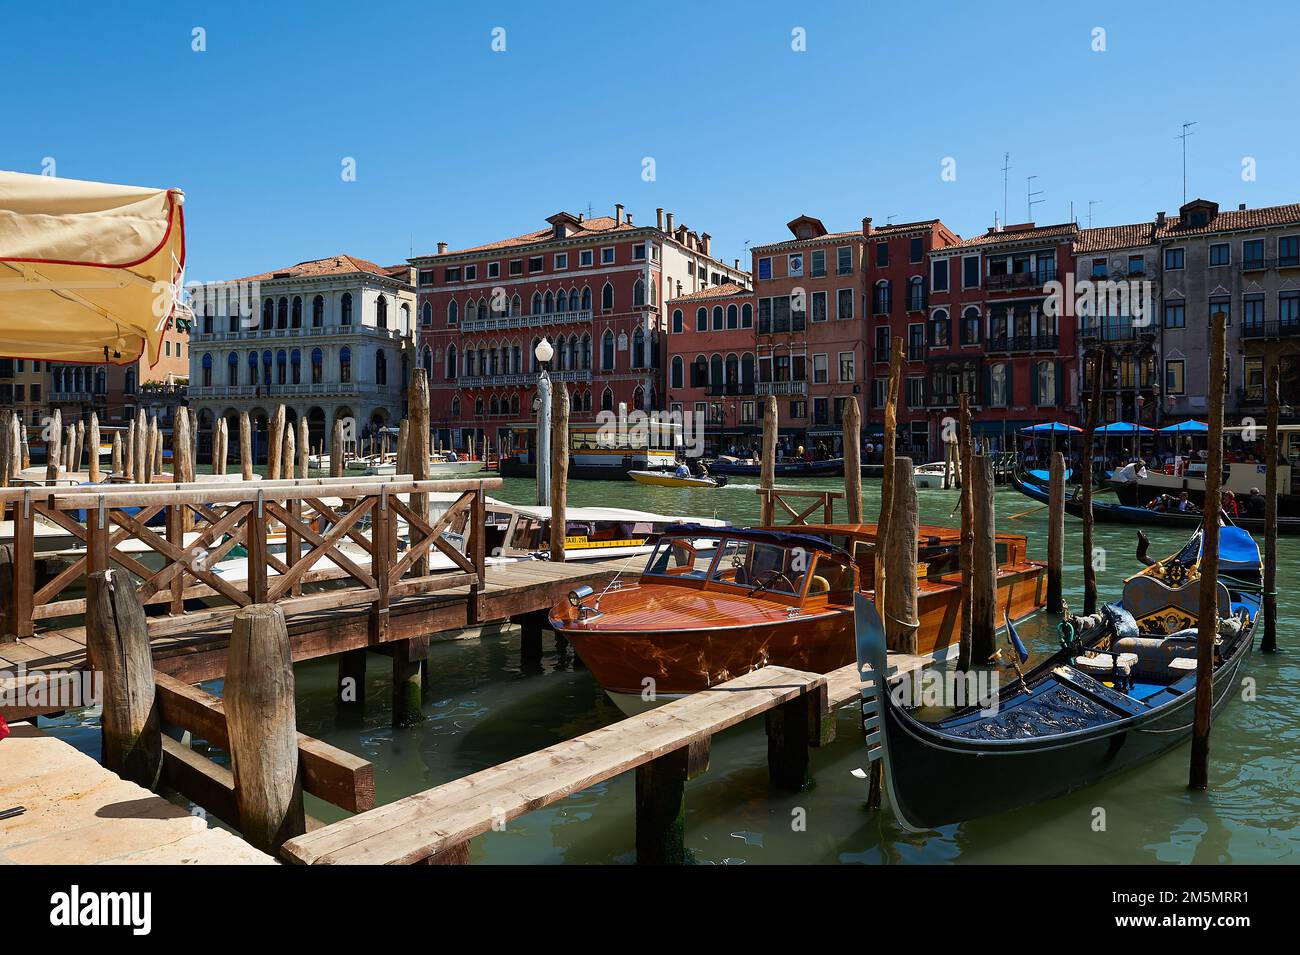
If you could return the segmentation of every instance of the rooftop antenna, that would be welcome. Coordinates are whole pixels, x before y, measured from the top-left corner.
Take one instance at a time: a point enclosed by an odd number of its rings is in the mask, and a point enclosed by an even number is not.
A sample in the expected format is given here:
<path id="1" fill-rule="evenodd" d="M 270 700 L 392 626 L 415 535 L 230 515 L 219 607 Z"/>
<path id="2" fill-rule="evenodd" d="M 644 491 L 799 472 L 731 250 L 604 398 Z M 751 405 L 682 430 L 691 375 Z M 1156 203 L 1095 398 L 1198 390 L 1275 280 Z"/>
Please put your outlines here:
<path id="1" fill-rule="evenodd" d="M 1007 219 L 1007 213 L 1008 207 L 1007 203 L 1009 174 L 1011 167 L 1009 161 L 1009 151 L 1004 154 L 1004 164 L 1003 168 L 1004 178 L 1004 198 L 1002 214 L 1002 220 L 1004 223 Z"/>
<path id="2" fill-rule="evenodd" d="M 1088 227 L 1092 229 L 1093 223 L 1093 209 L 1094 205 L 1101 204 L 1103 200 L 1096 200 L 1090 199 L 1088 202 Z"/>
<path id="3" fill-rule="evenodd" d="M 1027 177 L 1027 222 L 1034 222 L 1033 206 L 1045 201 L 1040 197 L 1044 195 L 1043 190 L 1033 190 L 1032 185 L 1033 181 L 1038 178 L 1035 174 Z"/>
<path id="4" fill-rule="evenodd" d="M 594 210 L 592 204 L 589 202 L 586 208 L 586 216 L 589 220 L 591 218 Z"/>
<path id="5" fill-rule="evenodd" d="M 1194 121 L 1192 122 L 1186 122 L 1182 124 L 1182 132 L 1176 137 L 1182 141 L 1183 186 L 1182 201 L 1185 206 L 1187 199 L 1187 149 L 1186 142 L 1188 137 L 1195 134 L 1188 131 L 1192 127 L 1198 123 Z"/>
<path id="6" fill-rule="evenodd" d="M 896 214 L 890 214 L 886 216 L 886 221 L 887 225 L 892 224 L 892 219 L 898 215 Z"/>

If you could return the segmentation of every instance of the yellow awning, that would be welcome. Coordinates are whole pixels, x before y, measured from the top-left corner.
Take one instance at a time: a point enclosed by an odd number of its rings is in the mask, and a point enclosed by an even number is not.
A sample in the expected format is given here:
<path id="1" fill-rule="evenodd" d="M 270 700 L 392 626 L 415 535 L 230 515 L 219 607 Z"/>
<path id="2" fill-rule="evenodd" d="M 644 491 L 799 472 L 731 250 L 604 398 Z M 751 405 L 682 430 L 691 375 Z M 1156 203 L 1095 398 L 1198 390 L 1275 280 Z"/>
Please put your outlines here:
<path id="1" fill-rule="evenodd" d="M 148 362 L 157 362 L 164 330 L 184 307 L 181 297 L 185 251 L 182 191 L 116 185 L 0 171 L 0 356 L 46 360 L 126 364 L 138 360 L 148 346 Z"/>

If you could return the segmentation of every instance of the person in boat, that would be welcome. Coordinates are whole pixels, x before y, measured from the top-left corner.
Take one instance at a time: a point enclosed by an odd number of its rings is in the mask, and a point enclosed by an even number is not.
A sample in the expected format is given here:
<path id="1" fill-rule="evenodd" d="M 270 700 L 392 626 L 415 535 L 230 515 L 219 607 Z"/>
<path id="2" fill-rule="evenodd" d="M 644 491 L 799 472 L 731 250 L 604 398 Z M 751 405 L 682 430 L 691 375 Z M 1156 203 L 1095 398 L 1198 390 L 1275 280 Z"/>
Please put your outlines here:
<path id="1" fill-rule="evenodd" d="M 1225 489 L 1222 496 L 1221 503 L 1221 508 L 1225 514 L 1234 519 L 1241 516 L 1239 505 L 1232 491 Z"/>
<path id="2" fill-rule="evenodd" d="M 457 463 L 459 460 L 457 453 L 454 449 L 450 449 L 447 454 L 446 459 L 447 463 Z"/>
<path id="3" fill-rule="evenodd" d="M 685 460 L 680 460 L 673 476 L 680 479 L 689 479 L 691 476 L 690 468 Z"/>
<path id="4" fill-rule="evenodd" d="M 1187 513 L 1199 513 L 1199 508 L 1191 502 L 1189 495 L 1187 491 L 1183 491 L 1179 496 L 1177 504 L 1177 510 Z"/>
<path id="5" fill-rule="evenodd" d="M 1264 517 L 1266 509 L 1266 501 L 1259 488 L 1253 486 L 1247 496 L 1241 503 L 1246 516 L 1255 517 Z"/>
<path id="6" fill-rule="evenodd" d="M 1160 513 L 1164 513 L 1174 510 L 1179 510 L 1178 504 L 1178 500 L 1171 495 L 1167 494 L 1160 494 L 1147 504 L 1147 509 Z"/>

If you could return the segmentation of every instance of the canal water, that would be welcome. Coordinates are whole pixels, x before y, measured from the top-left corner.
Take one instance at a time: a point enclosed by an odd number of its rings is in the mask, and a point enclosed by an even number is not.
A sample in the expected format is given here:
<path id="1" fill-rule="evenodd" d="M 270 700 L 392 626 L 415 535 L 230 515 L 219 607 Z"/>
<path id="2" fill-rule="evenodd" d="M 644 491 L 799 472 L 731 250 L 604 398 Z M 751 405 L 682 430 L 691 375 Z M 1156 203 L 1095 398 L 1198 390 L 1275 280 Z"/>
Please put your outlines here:
<path id="1" fill-rule="evenodd" d="M 918 835 L 901 830 L 887 806 L 876 814 L 865 811 L 866 783 L 853 772 L 866 764 L 855 708 L 841 710 L 836 742 L 812 753 L 813 788 L 793 795 L 769 788 L 763 720 L 752 720 L 714 738 L 710 770 L 687 785 L 686 841 L 697 862 L 717 864 L 896 863 L 1224 863 L 1295 861 L 1300 847 L 1300 707 L 1300 634 L 1292 624 L 1300 614 L 1300 538 L 1279 540 L 1279 654 L 1254 654 L 1241 670 L 1247 685 L 1214 725 L 1211 743 L 1211 791 L 1201 795 L 1186 791 L 1189 751 L 1186 744 L 1152 763 L 1051 803 Z M 390 676 L 387 658 L 371 655 L 364 713 L 341 721 L 333 704 L 335 665 L 325 661 L 303 663 L 296 668 L 299 729 L 373 761 L 378 803 L 389 802 L 616 721 L 621 716 L 586 670 L 556 649 L 548 634 L 541 666 L 521 669 L 518 634 L 436 643 L 430 648 L 431 688 L 426 692 L 423 722 L 406 730 L 390 726 Z M 629 863 L 633 861 L 634 775 L 628 773 L 474 839 L 470 856 L 475 863 Z M 674 515 L 722 518 L 745 526 L 759 520 L 754 479 L 739 478 L 717 491 L 655 488 L 620 482 L 571 482 L 569 505 L 625 506 Z M 1028 535 L 1030 557 L 1046 558 L 1047 510 L 1010 488 L 999 488 L 996 501 L 999 530 Z M 1111 599 L 1124 577 L 1136 571 L 1134 526 L 1097 525 L 1097 544 L 1105 550 L 1105 568 L 1098 575 L 1102 599 Z M 1067 516 L 1066 597 L 1072 608 L 1082 606 L 1081 524 Z M 922 522 L 955 525 L 957 491 L 920 491 Z M 56 729 L 96 756 L 99 734 L 89 722 L 69 714 Z M 1057 639 L 1051 621 L 1035 619 L 1019 629 L 1035 655 L 1051 651 Z M 495 496 L 514 503 L 533 503 L 533 483 L 509 478 Z M 1170 554 L 1186 539 L 1182 532 L 1151 529 L 1152 554 Z M 864 481 L 865 514 L 878 513 L 879 481 Z M 309 797 L 308 811 L 325 820 L 342 813 Z M 841 489 L 835 480 L 806 480 L 791 487 Z"/>

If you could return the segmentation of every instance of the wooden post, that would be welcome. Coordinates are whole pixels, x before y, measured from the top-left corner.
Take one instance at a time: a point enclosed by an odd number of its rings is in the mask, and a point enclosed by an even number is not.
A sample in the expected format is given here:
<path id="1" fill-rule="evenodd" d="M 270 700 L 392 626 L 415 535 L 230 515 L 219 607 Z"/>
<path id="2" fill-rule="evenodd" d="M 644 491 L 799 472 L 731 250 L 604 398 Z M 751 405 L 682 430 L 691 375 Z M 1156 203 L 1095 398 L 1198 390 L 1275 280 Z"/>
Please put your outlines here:
<path id="1" fill-rule="evenodd" d="M 306 417 L 299 418 L 297 447 L 298 461 L 298 476 L 305 479 L 309 477 L 310 428 Z"/>
<path id="2" fill-rule="evenodd" d="M 1213 702 L 1213 678 L 1215 647 L 1219 621 L 1218 590 L 1220 495 L 1223 465 L 1222 435 L 1224 410 L 1226 315 L 1216 311 L 1211 317 L 1211 354 L 1209 368 L 1208 460 L 1206 469 L 1202 553 L 1200 565 L 1196 693 L 1189 784 L 1191 789 L 1204 790 L 1208 788 L 1208 761 Z M 1267 463 L 1271 471 L 1273 462 Z"/>
<path id="3" fill-rule="evenodd" d="M 294 677 L 288 633 L 282 610 L 274 605 L 256 604 L 241 608 L 235 614 L 230 642 L 224 692 L 224 709 L 227 721 L 241 831 L 250 844 L 274 854 L 285 841 L 306 832 L 295 718 Z"/>
<path id="4" fill-rule="evenodd" d="M 846 521 L 850 524 L 862 524 L 861 453 L 861 418 L 859 404 L 855 397 L 845 398 L 843 421 L 843 447 L 846 505 Z"/>
<path id="5" fill-rule="evenodd" d="M 1065 473 L 1064 455 L 1060 451 L 1052 453 L 1050 468 L 1047 555 L 1048 559 L 1048 574 L 1046 608 L 1049 613 L 1059 614 L 1065 612 L 1063 592 Z"/>
<path id="6" fill-rule="evenodd" d="M 764 526 L 770 526 L 775 523 L 775 503 L 772 498 L 775 479 L 775 464 L 778 435 L 778 422 L 777 401 L 775 395 L 768 395 L 764 403 L 761 454 L 760 488 L 766 492 L 762 497 L 762 509 L 759 522 Z"/>
<path id="7" fill-rule="evenodd" d="M 47 464 L 46 477 L 47 481 L 55 481 L 58 477 L 60 453 L 60 443 L 62 435 L 61 410 L 55 409 L 51 418 L 46 427 L 46 442 Z"/>
<path id="8" fill-rule="evenodd" d="M 242 481 L 252 481 L 254 474 L 253 447 L 250 418 L 247 411 L 242 411 L 239 416 L 240 461 L 241 463 Z"/>
<path id="9" fill-rule="evenodd" d="M 986 455 L 972 455 L 970 471 L 967 476 L 973 506 L 971 654 L 975 662 L 982 663 L 992 658 L 996 650 L 997 568 L 994 494 L 995 490 L 992 458 Z"/>
<path id="10" fill-rule="evenodd" d="M 359 713 L 364 709 L 367 650 L 362 648 L 342 652 L 338 659 L 338 691 L 336 699 L 340 709 Z"/>
<path id="11" fill-rule="evenodd" d="M 295 467 L 297 455 L 295 429 L 291 426 L 286 426 L 283 437 L 282 444 L 281 478 L 285 480 L 293 480 L 295 476 Z"/>
<path id="12" fill-rule="evenodd" d="M 911 654 L 917 653 L 917 631 L 919 627 L 917 616 L 917 558 L 919 527 L 918 503 L 911 457 L 897 456 L 894 463 L 893 499 L 887 534 L 882 552 L 877 555 L 887 565 L 885 573 L 887 582 L 884 594 L 884 622 L 888 649 Z"/>
<path id="13" fill-rule="evenodd" d="M 101 673 L 103 709 L 101 719 L 103 764 L 126 779 L 151 790 L 157 788 L 163 763 L 159 713 L 156 707 L 152 657 L 144 608 L 128 574 L 109 570 L 91 572 L 87 579 L 86 648 L 93 667 Z"/>
<path id="14" fill-rule="evenodd" d="M 430 463 L 429 446 L 430 401 L 429 384 L 424 367 L 416 367 L 412 373 L 408 394 L 408 406 L 409 424 L 407 449 L 413 479 L 419 481 L 428 480 Z M 429 499 L 427 494 L 410 494 L 410 509 L 422 520 L 429 520 Z M 427 552 L 415 562 L 416 576 L 428 576 L 430 565 L 429 556 Z M 414 546 L 426 536 L 414 527 L 408 529 L 409 546 Z M 482 536 L 483 527 L 470 527 L 470 533 Z"/>
<path id="15" fill-rule="evenodd" d="M 123 445 L 120 432 L 116 431 L 113 433 L 112 444 L 111 472 L 114 477 L 121 477 L 124 473 L 123 450 Z"/>
<path id="16" fill-rule="evenodd" d="M 118 472 L 126 477 L 127 482 L 134 482 L 136 473 L 136 451 L 137 447 L 136 426 L 136 420 L 129 420 L 126 441 L 124 471 Z"/>
<path id="17" fill-rule="evenodd" d="M 64 453 L 64 472 L 70 476 L 78 470 L 77 462 L 77 453 L 76 431 L 75 427 L 70 425 L 65 430 L 63 445 Z"/>
<path id="18" fill-rule="evenodd" d="M 1277 476 L 1278 448 L 1278 427 L 1280 396 L 1280 368 L 1276 356 L 1269 370 L 1267 402 L 1266 466 L 1265 537 L 1263 596 L 1264 632 L 1261 644 L 1261 652 L 1276 652 L 1277 594 L 1276 574 L 1277 558 L 1276 550 L 1277 536 L 1278 483 Z"/>
<path id="19" fill-rule="evenodd" d="M 959 425 L 958 446 L 962 478 L 959 502 L 961 514 L 961 533 L 959 547 L 959 563 L 961 574 L 961 597 L 958 670 L 965 671 L 970 670 L 972 658 L 972 647 L 974 539 L 974 501 L 971 489 L 971 475 L 973 451 L 969 395 L 962 393 L 959 399 Z"/>
<path id="20" fill-rule="evenodd" d="M 344 468 L 344 431 L 342 419 L 337 419 L 333 426 L 331 440 L 329 473 L 331 477 L 342 477 Z"/>
<path id="21" fill-rule="evenodd" d="M 0 487 L 8 487 L 10 483 L 10 473 L 12 457 L 10 445 L 12 440 L 11 411 L 3 408 L 0 412 Z M 0 504 L 0 519 L 4 516 L 5 506 Z"/>
<path id="22" fill-rule="evenodd" d="M 890 361 L 889 380 L 883 427 L 883 456 L 880 510 L 877 523 L 877 558 L 875 562 L 875 586 L 876 604 L 878 608 L 885 606 L 883 596 L 887 587 L 886 580 L 887 570 L 883 552 L 892 510 L 895 482 L 897 411 L 901 381 L 904 352 L 904 339 L 900 336 L 894 338 Z M 914 484 L 914 477 L 910 472 L 907 477 L 907 484 Z"/>
<path id="23" fill-rule="evenodd" d="M 78 419 L 76 423 L 73 462 L 73 471 L 81 472 L 82 464 L 85 447 L 86 430 L 84 420 Z"/>
<path id="24" fill-rule="evenodd" d="M 421 657 L 412 652 L 414 640 L 399 640 L 388 644 L 392 649 L 392 663 L 393 675 L 392 724 L 398 727 L 408 727 L 423 722 L 422 704 Z"/>
<path id="25" fill-rule="evenodd" d="M 397 442 L 397 449 L 396 472 L 400 474 L 410 474 L 409 440 L 409 433 L 410 423 L 408 418 L 404 418 L 400 421 Z"/>
<path id="26" fill-rule="evenodd" d="M 822 686 L 767 711 L 765 715 L 768 764 L 770 779 L 775 786 L 792 791 L 799 791 L 808 787 L 812 780 L 809 770 L 811 746 L 820 745 L 823 711 L 829 712 L 825 688 Z"/>
<path id="27" fill-rule="evenodd" d="M 133 483 L 140 484 L 148 483 L 152 459 L 149 455 L 149 425 L 144 411 L 142 407 L 137 411 L 136 428 L 136 436 L 135 469 L 133 475 Z"/>
<path id="28" fill-rule="evenodd" d="M 184 409 L 178 409 L 173 419 L 172 449 L 173 453 L 172 467 L 174 484 L 183 484 L 192 480 L 192 467 L 188 459 L 192 451 L 189 416 Z M 179 506 L 177 515 L 179 519 L 179 539 L 172 543 L 183 544 L 184 533 L 193 529 L 193 514 L 188 506 Z M 173 613 L 183 612 L 183 601 L 177 598 Z M 178 584 L 183 584 L 183 575 L 177 575 L 173 581 Z M 176 596 L 180 597 L 179 588 Z"/>
<path id="29" fill-rule="evenodd" d="M 148 436 L 146 470 L 146 480 L 152 484 L 154 477 L 160 475 L 162 471 L 162 450 L 163 438 L 158 422 L 157 416 L 153 416 L 149 419 L 148 428 Z"/>
<path id="30" fill-rule="evenodd" d="M 684 789 L 689 770 L 689 747 L 683 746 L 639 766 L 636 771 L 635 797 L 636 803 L 636 856 L 638 865 L 682 864 L 688 861 L 684 842 L 685 814 Z"/>
<path id="31" fill-rule="evenodd" d="M 88 461 L 89 481 L 93 483 L 99 483 L 102 479 L 100 464 L 100 429 L 97 414 L 92 411 L 88 433 L 88 443 L 89 457 Z"/>
<path id="32" fill-rule="evenodd" d="M 30 441 L 30 434 L 28 428 L 22 421 L 20 416 L 18 425 L 21 444 L 21 467 L 25 470 L 31 468 Z"/>
<path id="33" fill-rule="evenodd" d="M 268 453 L 268 480 L 274 481 L 280 479 L 282 466 L 285 425 L 285 409 L 283 404 L 278 404 L 271 420 Z"/>
<path id="34" fill-rule="evenodd" d="M 550 447 L 551 453 L 550 497 L 551 509 L 549 560 L 561 562 L 565 561 L 565 540 L 567 525 L 567 486 L 569 455 L 569 427 L 570 401 L 567 387 L 563 381 L 555 381 L 552 393 L 552 412 L 551 416 L 552 436 Z"/>
<path id="35" fill-rule="evenodd" d="M 229 434 L 227 421 L 224 416 L 217 419 L 214 434 L 214 441 L 212 461 L 213 475 L 225 475 L 227 471 Z"/>
<path id="36" fill-rule="evenodd" d="M 1093 555 L 1092 462 L 1094 439 L 1102 397 L 1101 393 L 1105 376 L 1106 352 L 1104 348 L 1097 350 L 1083 442 L 1083 459 L 1081 463 L 1082 504 L 1084 567 L 1084 615 L 1096 613 L 1097 603 L 1096 573 Z M 1085 357 L 1085 372 L 1088 363 Z"/>

